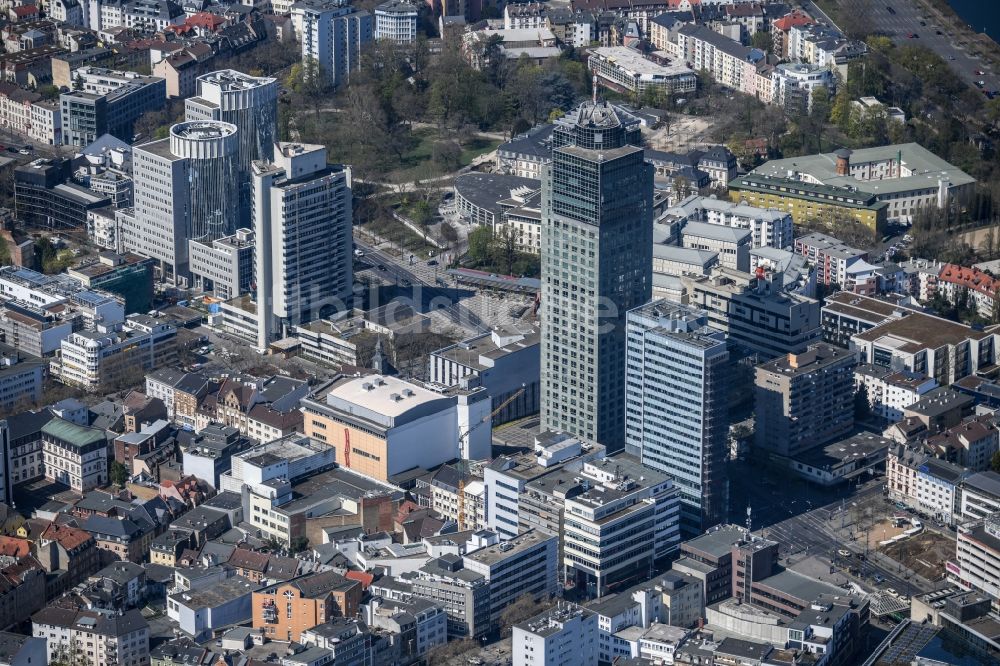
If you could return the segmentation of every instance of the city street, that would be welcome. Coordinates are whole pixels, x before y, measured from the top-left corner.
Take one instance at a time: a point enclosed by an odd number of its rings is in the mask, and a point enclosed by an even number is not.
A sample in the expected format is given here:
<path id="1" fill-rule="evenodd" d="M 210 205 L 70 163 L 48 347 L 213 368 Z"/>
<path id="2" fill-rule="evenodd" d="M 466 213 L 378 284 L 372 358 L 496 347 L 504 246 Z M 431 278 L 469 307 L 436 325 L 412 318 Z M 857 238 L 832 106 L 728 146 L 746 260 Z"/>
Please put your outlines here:
<path id="1" fill-rule="evenodd" d="M 925 47 L 942 57 L 959 76 L 970 85 L 979 80 L 985 81 L 984 90 L 1000 90 L 1000 77 L 986 64 L 963 46 L 958 36 L 952 28 L 938 25 L 915 0 L 883 0 L 879 2 L 868 0 L 837 0 L 845 13 L 856 12 L 867 17 L 870 22 L 872 33 L 890 36 L 898 45 L 911 44 Z M 975 73 L 985 70 L 984 74 Z"/>
<path id="2" fill-rule="evenodd" d="M 853 492 L 846 488 L 831 491 L 784 479 L 780 486 L 768 476 L 768 472 L 732 475 L 733 522 L 744 522 L 747 502 L 751 509 L 752 526 L 755 532 L 781 544 L 782 564 L 789 566 L 813 556 L 831 563 L 841 575 L 868 588 L 893 588 L 906 596 L 934 589 L 937 585 L 905 570 L 899 563 L 871 550 L 866 551 L 863 533 L 854 534 L 853 516 L 870 507 L 873 515 L 885 514 L 889 508 L 882 495 L 883 477 L 875 477 L 860 485 Z M 851 551 L 849 558 L 837 554 L 842 548 Z M 885 580 L 876 586 L 872 577 L 877 574 Z"/>
<path id="3" fill-rule="evenodd" d="M 417 269 L 408 265 L 408 259 L 400 259 L 367 243 L 355 233 L 355 247 L 366 253 L 363 260 L 373 266 L 372 273 L 379 278 L 404 289 L 412 289 L 411 295 L 415 302 L 419 302 L 432 310 L 441 310 L 448 314 L 452 322 L 461 327 L 473 331 L 484 331 L 488 328 L 479 316 L 469 308 L 454 301 L 461 290 L 429 281 L 426 263 L 421 266 L 420 276 Z"/>

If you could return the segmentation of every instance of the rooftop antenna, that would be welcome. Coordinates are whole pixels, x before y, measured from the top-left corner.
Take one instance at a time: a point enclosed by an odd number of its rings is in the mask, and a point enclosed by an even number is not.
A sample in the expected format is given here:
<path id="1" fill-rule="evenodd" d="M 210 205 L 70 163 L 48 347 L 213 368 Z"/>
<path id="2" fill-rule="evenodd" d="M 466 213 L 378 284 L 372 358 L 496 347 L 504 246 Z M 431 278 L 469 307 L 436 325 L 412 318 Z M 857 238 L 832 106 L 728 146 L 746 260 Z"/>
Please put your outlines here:
<path id="1" fill-rule="evenodd" d="M 598 79 L 597 74 L 595 73 L 592 78 L 592 103 L 595 107 L 597 103 Z"/>
<path id="2" fill-rule="evenodd" d="M 751 506 L 748 504 L 746 511 L 746 526 L 747 532 L 748 538 L 752 532 L 752 523 L 751 510 Z"/>

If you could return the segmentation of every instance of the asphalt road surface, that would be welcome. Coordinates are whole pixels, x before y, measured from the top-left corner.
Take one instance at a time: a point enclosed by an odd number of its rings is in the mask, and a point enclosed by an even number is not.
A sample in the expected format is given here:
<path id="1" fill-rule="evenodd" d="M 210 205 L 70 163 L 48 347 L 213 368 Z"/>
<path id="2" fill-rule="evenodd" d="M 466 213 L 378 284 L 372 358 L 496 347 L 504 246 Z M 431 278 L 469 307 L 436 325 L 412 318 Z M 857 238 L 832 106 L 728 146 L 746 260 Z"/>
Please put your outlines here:
<path id="1" fill-rule="evenodd" d="M 885 34 L 898 44 L 913 44 L 923 46 L 940 55 L 959 76 L 970 85 L 981 80 L 985 82 L 984 89 L 993 91 L 1000 90 L 1000 76 L 989 69 L 989 65 L 973 55 L 962 46 L 952 28 L 936 24 L 931 15 L 924 18 L 924 12 L 914 0 L 839 0 L 839 5 L 847 12 L 864 12 L 870 23 L 872 33 Z M 975 73 L 985 70 L 984 74 Z"/>
<path id="2" fill-rule="evenodd" d="M 465 306 L 455 303 L 453 299 L 454 290 L 429 283 L 408 268 L 405 261 L 378 250 L 355 237 L 355 247 L 365 252 L 364 260 L 373 265 L 373 274 L 381 278 L 387 279 L 402 288 L 413 290 L 413 298 L 423 303 L 429 303 L 431 308 L 443 310 L 456 324 L 469 329 L 483 331 L 488 330 L 481 318 Z"/>
<path id="3" fill-rule="evenodd" d="M 830 562 L 838 572 L 868 588 L 893 589 L 909 596 L 934 590 L 934 584 L 909 574 L 897 563 L 864 547 L 864 537 L 859 534 L 856 540 L 851 541 L 850 509 L 852 502 L 880 507 L 884 478 L 875 478 L 850 495 L 819 506 L 813 506 L 810 501 L 801 499 L 776 500 L 776 507 L 765 507 L 767 511 L 783 510 L 792 515 L 768 526 L 762 531 L 765 536 L 781 544 L 781 555 L 794 561 L 809 556 L 820 557 Z M 873 578 L 876 574 L 885 580 L 876 585 Z M 851 551 L 847 558 L 837 553 L 841 550 Z M 851 568 L 857 570 L 856 574 L 848 573 Z M 859 555 L 866 556 L 863 561 Z"/>

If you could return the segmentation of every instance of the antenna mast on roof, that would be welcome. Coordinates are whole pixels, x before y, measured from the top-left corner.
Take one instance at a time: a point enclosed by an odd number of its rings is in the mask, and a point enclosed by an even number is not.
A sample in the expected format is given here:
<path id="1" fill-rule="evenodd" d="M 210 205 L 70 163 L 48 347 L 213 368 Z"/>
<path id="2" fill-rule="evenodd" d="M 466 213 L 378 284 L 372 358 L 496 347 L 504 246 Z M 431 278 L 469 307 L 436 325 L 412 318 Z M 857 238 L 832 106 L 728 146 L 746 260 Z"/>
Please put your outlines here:
<path id="1" fill-rule="evenodd" d="M 595 107 L 597 103 L 598 78 L 596 72 L 592 78 L 592 103 Z"/>

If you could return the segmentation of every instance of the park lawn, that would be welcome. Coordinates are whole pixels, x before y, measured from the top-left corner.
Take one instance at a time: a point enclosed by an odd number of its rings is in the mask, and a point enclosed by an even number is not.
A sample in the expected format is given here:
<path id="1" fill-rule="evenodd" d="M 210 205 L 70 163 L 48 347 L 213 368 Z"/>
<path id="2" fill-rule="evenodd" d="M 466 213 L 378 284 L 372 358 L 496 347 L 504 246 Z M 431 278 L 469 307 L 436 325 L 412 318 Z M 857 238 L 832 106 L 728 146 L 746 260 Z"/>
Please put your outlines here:
<path id="1" fill-rule="evenodd" d="M 438 252 L 439 250 L 430 244 L 402 223 L 389 215 L 385 215 L 372 220 L 363 225 L 362 229 L 370 231 L 391 242 L 393 248 L 384 250 L 392 254 L 397 254 L 400 242 L 406 250 L 420 257 L 428 257 L 428 251 Z"/>
<path id="2" fill-rule="evenodd" d="M 430 128 L 419 128 L 412 131 L 409 147 L 403 154 L 398 167 L 387 174 L 387 180 L 394 182 L 409 182 L 444 176 L 447 172 L 432 160 L 434 142 L 440 137 L 438 130 Z M 462 145 L 460 167 L 467 166 L 478 156 L 493 150 L 501 143 L 485 137 L 478 136 Z"/>

